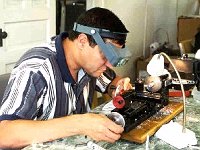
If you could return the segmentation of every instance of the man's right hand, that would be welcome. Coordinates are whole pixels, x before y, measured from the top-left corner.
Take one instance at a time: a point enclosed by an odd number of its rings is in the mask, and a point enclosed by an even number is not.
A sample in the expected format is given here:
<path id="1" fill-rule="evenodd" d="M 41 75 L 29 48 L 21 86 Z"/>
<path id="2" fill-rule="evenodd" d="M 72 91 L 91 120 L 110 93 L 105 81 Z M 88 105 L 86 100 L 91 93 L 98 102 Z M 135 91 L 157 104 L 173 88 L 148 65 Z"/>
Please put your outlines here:
<path id="1" fill-rule="evenodd" d="M 104 115 L 103 114 L 99 114 L 87 113 L 88 114 L 83 114 L 81 118 L 80 119 L 81 129 L 81 133 L 88 136 L 94 140 L 97 141 L 106 141 L 112 143 L 113 143 L 118 140 L 121 136 L 121 134 L 124 130 L 124 128 L 122 126 L 118 125 L 114 122 Z"/>

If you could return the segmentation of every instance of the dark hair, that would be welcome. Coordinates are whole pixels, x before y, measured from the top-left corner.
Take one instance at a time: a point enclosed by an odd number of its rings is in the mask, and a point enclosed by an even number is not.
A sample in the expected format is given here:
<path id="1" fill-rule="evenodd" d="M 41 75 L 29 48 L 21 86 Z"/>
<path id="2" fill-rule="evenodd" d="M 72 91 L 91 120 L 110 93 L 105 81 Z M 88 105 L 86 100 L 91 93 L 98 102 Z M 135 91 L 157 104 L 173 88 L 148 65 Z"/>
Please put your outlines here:
<path id="1" fill-rule="evenodd" d="M 125 26 L 121 21 L 114 13 L 107 9 L 98 7 L 95 7 L 81 14 L 76 21 L 79 24 L 92 27 L 104 29 L 110 30 L 112 32 L 117 32 L 128 33 L 128 31 Z M 76 32 L 72 30 L 70 30 L 69 33 L 69 39 L 72 40 L 76 39 L 80 33 Z M 89 39 L 90 45 L 95 44 L 96 44 L 93 38 L 89 35 L 87 35 L 88 39 Z M 121 43 L 125 43 L 124 39 L 123 41 L 118 40 L 120 44 Z"/>

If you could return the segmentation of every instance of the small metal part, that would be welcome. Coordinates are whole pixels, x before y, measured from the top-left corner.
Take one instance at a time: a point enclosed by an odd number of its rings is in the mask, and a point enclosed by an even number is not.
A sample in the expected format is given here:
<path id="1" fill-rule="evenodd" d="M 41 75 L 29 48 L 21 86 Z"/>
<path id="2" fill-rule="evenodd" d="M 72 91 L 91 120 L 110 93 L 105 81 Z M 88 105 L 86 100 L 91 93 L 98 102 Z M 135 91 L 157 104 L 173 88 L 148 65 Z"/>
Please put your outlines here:
<path id="1" fill-rule="evenodd" d="M 117 112 L 112 112 L 106 116 L 117 124 L 123 126 L 121 127 L 125 127 L 125 121 L 123 116 Z"/>
<path id="2" fill-rule="evenodd" d="M 96 31 L 93 29 L 91 30 L 91 34 L 95 34 Z"/>

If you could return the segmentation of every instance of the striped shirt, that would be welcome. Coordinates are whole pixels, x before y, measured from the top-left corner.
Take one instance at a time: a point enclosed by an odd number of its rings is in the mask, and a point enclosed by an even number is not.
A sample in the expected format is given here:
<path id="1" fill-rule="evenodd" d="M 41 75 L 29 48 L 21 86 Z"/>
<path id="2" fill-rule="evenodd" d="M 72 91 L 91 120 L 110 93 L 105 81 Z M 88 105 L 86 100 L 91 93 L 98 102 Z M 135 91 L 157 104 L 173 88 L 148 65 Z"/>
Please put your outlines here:
<path id="1" fill-rule="evenodd" d="M 64 116 L 69 115 L 75 113 L 83 113 L 90 112 L 93 95 L 96 90 L 100 92 L 107 92 L 107 88 L 109 84 L 116 76 L 113 70 L 107 69 L 99 78 L 95 78 L 87 74 L 83 69 L 79 70 L 78 75 L 78 81 L 76 82 L 74 81 L 67 65 L 63 47 L 62 46 L 62 40 L 67 38 L 68 34 L 64 32 L 53 39 L 49 44 L 42 46 L 33 48 L 25 53 L 16 64 L 14 68 L 11 73 L 10 79 L 6 88 L 0 108 L 0 120 L 30 119 L 33 120 L 45 120 Z"/>

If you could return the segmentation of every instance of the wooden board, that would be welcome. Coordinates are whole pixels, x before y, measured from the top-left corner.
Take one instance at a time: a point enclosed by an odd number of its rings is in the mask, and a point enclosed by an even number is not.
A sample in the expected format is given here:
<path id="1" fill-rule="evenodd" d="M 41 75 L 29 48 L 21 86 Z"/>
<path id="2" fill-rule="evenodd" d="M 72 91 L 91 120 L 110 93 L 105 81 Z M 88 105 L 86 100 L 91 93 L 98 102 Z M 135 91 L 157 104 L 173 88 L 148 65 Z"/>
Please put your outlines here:
<path id="1" fill-rule="evenodd" d="M 144 143 L 146 140 L 147 136 L 151 136 L 164 124 L 168 122 L 174 118 L 177 115 L 181 112 L 183 111 L 183 103 L 178 102 L 174 102 L 170 101 L 169 104 L 162 109 L 161 108 L 160 113 L 158 113 L 148 119 L 142 123 L 132 130 L 126 133 L 123 133 L 121 138 L 126 140 L 138 143 Z"/>

